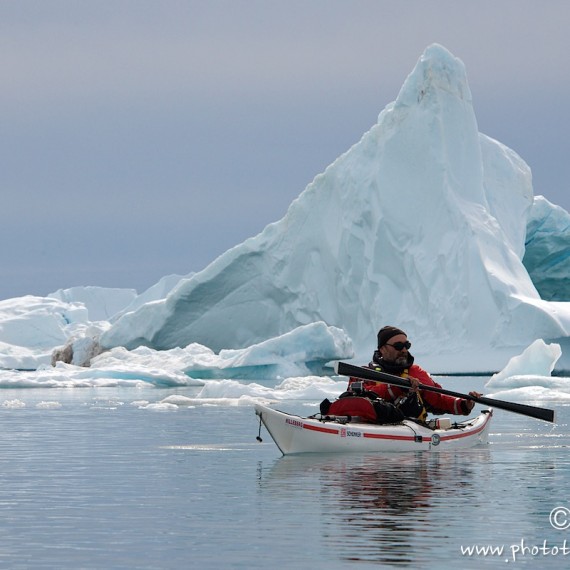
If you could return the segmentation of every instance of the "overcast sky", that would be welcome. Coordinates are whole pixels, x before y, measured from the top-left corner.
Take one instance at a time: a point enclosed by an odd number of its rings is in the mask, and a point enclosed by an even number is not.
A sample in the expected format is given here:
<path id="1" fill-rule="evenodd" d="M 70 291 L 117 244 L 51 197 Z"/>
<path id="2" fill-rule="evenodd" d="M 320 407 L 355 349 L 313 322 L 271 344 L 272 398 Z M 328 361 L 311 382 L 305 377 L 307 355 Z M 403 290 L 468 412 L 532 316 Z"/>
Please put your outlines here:
<path id="1" fill-rule="evenodd" d="M 379 112 L 394 99 L 426 46 L 439 42 L 465 63 L 480 131 L 504 143 L 521 155 L 533 171 L 534 191 L 570 211 L 568 135 L 570 125 L 569 2 L 565 0 L 420 1 L 386 0 L 191 1 L 103 0 L 0 0 L 0 185 L 2 200 L 0 231 L 0 299 L 30 294 L 44 295 L 61 288 L 83 285 L 136 288 L 140 293 L 165 275 L 200 270 L 222 253 L 282 217 L 291 202 L 317 174 L 354 143 L 376 122 Z"/>

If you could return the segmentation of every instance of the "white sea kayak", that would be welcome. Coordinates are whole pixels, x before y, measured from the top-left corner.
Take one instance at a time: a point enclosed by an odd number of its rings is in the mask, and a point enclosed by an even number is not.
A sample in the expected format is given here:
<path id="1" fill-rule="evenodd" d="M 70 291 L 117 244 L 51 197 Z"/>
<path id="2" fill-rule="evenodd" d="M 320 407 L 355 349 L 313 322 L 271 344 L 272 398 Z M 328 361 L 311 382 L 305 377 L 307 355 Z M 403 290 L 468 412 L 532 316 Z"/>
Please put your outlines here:
<path id="1" fill-rule="evenodd" d="M 458 422 L 452 421 L 450 427 L 433 429 L 412 420 L 406 420 L 398 424 L 382 425 L 353 421 L 347 421 L 346 417 L 315 416 L 305 417 L 290 414 L 258 404 L 255 407 L 255 412 L 283 454 L 318 453 L 436 451 L 467 448 L 487 443 L 488 431 L 492 415 L 492 409 L 485 410 L 478 416 Z"/>

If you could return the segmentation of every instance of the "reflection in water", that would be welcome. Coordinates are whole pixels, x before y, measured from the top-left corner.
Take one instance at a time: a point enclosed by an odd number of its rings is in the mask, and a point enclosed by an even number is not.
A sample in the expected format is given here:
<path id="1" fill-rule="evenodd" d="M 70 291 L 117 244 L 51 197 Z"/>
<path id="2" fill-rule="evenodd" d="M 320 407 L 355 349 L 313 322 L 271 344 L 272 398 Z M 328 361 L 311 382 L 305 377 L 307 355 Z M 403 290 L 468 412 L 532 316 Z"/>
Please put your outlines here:
<path id="1" fill-rule="evenodd" d="M 488 448 L 466 452 L 443 453 L 299 456 L 288 456 L 277 460 L 268 473 L 262 474 L 260 481 L 260 490 L 273 493 L 282 501 L 313 501 L 321 514 L 322 535 L 328 549 L 344 560 L 359 560 L 401 565 L 417 564 L 424 559 L 429 564 L 429 550 L 439 539 L 448 538 L 454 531 L 449 529 L 466 514 L 461 506 L 470 504 L 475 491 L 474 487 L 481 484 L 481 466 L 487 463 L 489 452 Z"/>

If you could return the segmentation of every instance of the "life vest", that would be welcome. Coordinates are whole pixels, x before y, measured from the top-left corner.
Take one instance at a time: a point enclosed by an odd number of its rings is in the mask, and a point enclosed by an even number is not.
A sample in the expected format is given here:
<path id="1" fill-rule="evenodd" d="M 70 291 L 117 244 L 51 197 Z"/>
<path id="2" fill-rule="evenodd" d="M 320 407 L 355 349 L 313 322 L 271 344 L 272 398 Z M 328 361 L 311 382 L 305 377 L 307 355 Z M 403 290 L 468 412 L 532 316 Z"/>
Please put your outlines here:
<path id="1" fill-rule="evenodd" d="M 427 418 L 427 411 L 422 397 L 419 392 L 411 392 L 399 398 L 395 403 L 396 406 L 406 417 L 415 418 L 423 422 L 425 422 Z"/>
<path id="2" fill-rule="evenodd" d="M 428 413 L 424 402 L 420 392 L 415 392 L 409 391 L 395 400 L 394 404 L 406 417 L 415 418 L 423 422 L 427 420 Z M 405 379 L 409 378 L 409 369 L 407 368 L 401 372 L 400 377 Z M 383 371 L 382 368 L 375 363 L 374 369 L 378 371 Z"/>

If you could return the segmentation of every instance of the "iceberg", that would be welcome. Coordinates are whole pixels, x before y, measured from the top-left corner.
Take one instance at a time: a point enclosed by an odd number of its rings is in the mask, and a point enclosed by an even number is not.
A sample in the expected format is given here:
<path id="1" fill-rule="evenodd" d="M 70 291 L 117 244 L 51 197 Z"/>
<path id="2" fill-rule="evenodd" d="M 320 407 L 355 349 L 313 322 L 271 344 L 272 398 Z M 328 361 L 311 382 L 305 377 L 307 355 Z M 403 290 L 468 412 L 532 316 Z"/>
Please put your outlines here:
<path id="1" fill-rule="evenodd" d="M 332 367 L 326 365 L 331 361 L 353 357 L 351 341 L 342 330 L 327 326 L 321 322 L 304 326 L 284 335 L 244 349 L 223 350 L 217 355 L 210 348 L 194 343 L 186 347 L 159 351 L 146 347 L 139 347 L 131 351 L 120 346 L 90 358 L 90 367 L 83 367 L 74 363 L 56 362 L 54 367 L 42 363 L 33 371 L 0 370 L 0 388 L 33 387 L 55 388 L 60 387 L 105 387 L 150 385 L 160 387 L 187 386 L 204 386 L 204 379 L 232 380 L 234 384 L 225 384 L 226 387 L 236 385 L 235 379 L 250 381 L 254 380 L 268 382 L 280 381 L 290 386 L 293 378 L 310 377 L 315 374 L 332 373 Z M 75 342 L 79 346 L 87 337 Z M 310 386 L 303 385 L 304 391 Z"/>
<path id="2" fill-rule="evenodd" d="M 547 344 L 541 339 L 537 339 L 519 355 L 513 357 L 501 371 L 493 375 L 484 386 L 494 392 L 486 395 L 490 397 L 518 401 L 570 401 L 570 378 L 558 377 L 552 377 L 555 366 L 562 353 L 560 345 L 555 343 Z"/>
<path id="3" fill-rule="evenodd" d="M 0 302 L 0 369 L 38 370 L 38 377 L 2 375 L 0 385 L 65 383 L 102 386 L 141 381 L 157 385 L 203 385 L 202 380 L 277 379 L 325 373 L 328 360 L 356 358 L 367 363 L 375 346 L 377 328 L 394 323 L 408 331 L 417 361 L 434 373 L 493 372 L 539 338 L 563 347 L 555 366 L 570 369 L 569 213 L 533 193 L 530 168 L 513 150 L 479 132 L 463 63 L 436 43 L 426 49 L 395 100 L 380 113 L 377 123 L 351 148 L 312 181 L 290 206 L 284 217 L 222 255 L 199 273 L 166 276 L 139 296 L 133 289 L 78 287 L 56 291 L 45 298 L 29 296 Z M 48 367 L 56 348 L 65 354 L 50 380 Z M 91 362 L 91 375 L 79 366 Z M 106 351 L 97 357 L 101 344 Z"/>
<path id="4" fill-rule="evenodd" d="M 542 299 L 552 301 L 570 301 L 570 214 L 560 207 L 552 204 L 542 196 L 536 196 L 530 214 L 527 224 L 526 246 L 523 262 Z"/>
<path id="5" fill-rule="evenodd" d="M 144 346 L 163 351 L 197 342 L 217 352 L 226 349 L 241 349 L 319 321 L 343 330 L 352 340 L 359 359 L 366 362 L 374 349 L 376 332 L 383 324 L 395 324 L 407 331 L 420 362 L 438 373 L 499 370 L 509 358 L 537 339 L 567 338 L 570 331 L 570 303 L 542 300 L 523 262 L 527 220 L 534 207 L 530 168 L 513 150 L 479 132 L 464 64 L 439 44 L 427 47 L 394 101 L 381 112 L 377 123 L 351 148 L 312 181 L 290 206 L 283 218 L 220 256 L 203 270 L 180 282 L 167 296 L 123 313 L 101 336 L 101 344 L 108 349 L 121 346 L 131 349 Z"/>
<path id="6" fill-rule="evenodd" d="M 561 349 L 560 345 L 553 343 L 549 345 L 541 339 L 537 339 L 519 355 L 515 356 L 509 360 L 508 364 L 499 372 L 493 375 L 486 385 L 486 387 L 495 387 L 503 385 L 506 382 L 510 383 L 512 378 L 524 375 L 530 378 L 537 376 L 550 377 L 554 369 L 556 363 L 561 355 Z"/>
<path id="7" fill-rule="evenodd" d="M 102 332 L 124 313 L 135 310 L 143 305 L 163 298 L 181 282 L 190 277 L 192 273 L 185 276 L 175 275 L 166 276 L 139 295 L 134 289 L 109 288 L 90 286 L 62 289 L 41 297 L 31 295 L 0 301 L 0 369 L 33 370 L 56 359 L 77 365 L 88 365 L 90 360 L 99 350 L 99 338 Z"/>
<path id="8" fill-rule="evenodd" d="M 224 349 L 217 354 L 209 348 L 199 344 L 193 343 L 183 348 L 177 348 L 159 351 L 146 347 L 139 347 L 130 351 L 122 347 L 112 349 L 94 358 L 91 363 L 91 368 L 122 368 L 123 361 L 129 367 L 147 368 L 160 364 L 161 368 L 179 370 L 194 379 L 216 379 L 281 380 L 289 377 L 322 374 L 327 371 L 332 374 L 332 366 L 327 366 L 328 362 L 353 357 L 353 351 L 351 341 L 342 330 L 318 322 L 298 328 L 283 335 L 243 349 Z"/>
<path id="9" fill-rule="evenodd" d="M 51 362 L 53 348 L 66 344 L 72 338 L 98 337 L 105 327 L 109 326 L 107 322 L 95 323 L 88 320 L 88 310 L 84 304 L 79 302 L 66 302 L 55 298 L 28 296 L 0 301 L 0 369 L 36 370 L 40 365 Z"/>

